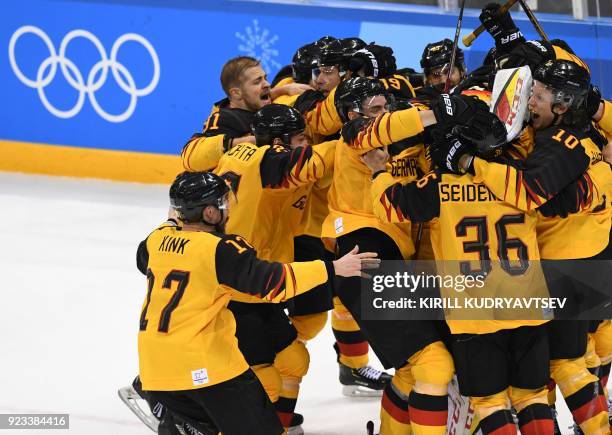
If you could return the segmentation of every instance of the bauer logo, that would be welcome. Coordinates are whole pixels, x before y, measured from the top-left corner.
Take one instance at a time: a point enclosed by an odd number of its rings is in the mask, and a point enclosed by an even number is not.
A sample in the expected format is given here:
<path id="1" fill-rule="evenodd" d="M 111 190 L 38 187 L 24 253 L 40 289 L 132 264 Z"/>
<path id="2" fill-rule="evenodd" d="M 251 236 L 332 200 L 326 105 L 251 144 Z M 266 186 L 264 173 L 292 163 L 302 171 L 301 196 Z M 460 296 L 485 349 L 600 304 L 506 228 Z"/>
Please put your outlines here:
<path id="1" fill-rule="evenodd" d="M 205 384 L 209 382 L 209 380 L 206 367 L 201 369 L 195 370 L 191 372 L 192 376 L 193 385 L 196 386 Z"/>
<path id="2" fill-rule="evenodd" d="M 446 111 L 449 116 L 452 116 L 453 114 L 452 104 L 450 98 L 448 94 L 443 94 L 443 97 L 446 108 Z"/>
<path id="3" fill-rule="evenodd" d="M 130 118 L 136 109 L 138 98 L 150 94 L 157 86 L 160 76 L 160 64 L 157 53 L 149 41 L 139 34 L 131 33 L 123 34 L 114 41 L 109 54 L 97 36 L 86 30 L 78 29 L 68 32 L 61 41 L 58 50 L 47 33 L 38 27 L 27 25 L 17 29 L 10 39 L 8 51 L 11 68 L 18 79 L 26 86 L 36 90 L 41 103 L 52 115 L 66 119 L 71 118 L 79 114 L 85 103 L 85 97 L 99 116 L 109 122 L 118 123 L 123 122 Z M 153 68 L 150 80 L 143 88 L 138 86 L 132 73 L 119 59 L 120 48 L 127 42 L 140 44 L 146 51 L 151 59 Z M 24 74 L 18 62 L 18 42 L 25 34 L 31 34 L 39 38 L 48 49 L 48 56 L 38 66 L 35 77 L 29 77 Z M 130 97 L 127 106 L 121 113 L 109 113 L 102 105 L 96 96 L 97 91 L 104 87 L 111 76 L 122 91 Z M 77 66 L 79 61 L 66 55 L 71 42 L 79 38 L 89 41 L 98 52 L 99 59 L 89 70 L 83 71 Z M 50 101 L 45 89 L 57 79 L 61 80 L 60 75 L 77 94 L 76 102 L 69 109 L 57 108 L 63 104 Z M 19 44 L 20 50 L 28 49 Z"/>

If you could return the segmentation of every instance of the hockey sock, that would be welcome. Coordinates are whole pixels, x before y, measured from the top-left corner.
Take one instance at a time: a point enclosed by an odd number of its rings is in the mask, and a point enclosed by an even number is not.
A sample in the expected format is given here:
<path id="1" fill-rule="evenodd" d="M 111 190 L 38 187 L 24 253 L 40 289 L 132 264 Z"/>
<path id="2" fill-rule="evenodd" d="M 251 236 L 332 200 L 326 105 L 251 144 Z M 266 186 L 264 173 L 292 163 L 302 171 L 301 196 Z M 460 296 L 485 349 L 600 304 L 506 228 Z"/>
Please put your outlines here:
<path id="1" fill-rule="evenodd" d="M 481 420 L 479 427 L 485 435 L 517 435 L 517 429 L 513 419 L 511 411 L 508 409 L 504 409 L 495 412 Z"/>
<path id="2" fill-rule="evenodd" d="M 586 434 L 609 433 L 608 413 L 607 404 L 599 383 L 599 379 L 587 371 L 585 359 L 581 358 L 551 360 L 551 376 L 556 380 L 575 421 Z"/>
<path id="3" fill-rule="evenodd" d="M 413 433 L 416 435 L 445 434 L 448 414 L 448 399 L 446 395 L 442 396 L 437 396 L 419 393 L 413 390 L 410 394 L 409 399 L 410 415 Z"/>
<path id="4" fill-rule="evenodd" d="M 565 397 L 566 402 L 576 422 L 584 432 L 590 434 L 609 433 L 608 410 L 607 403 L 602 391 L 599 387 L 599 382 L 595 381 L 586 385 L 582 388 L 574 393 Z"/>
<path id="5" fill-rule="evenodd" d="M 381 420 L 380 435 L 392 435 L 411 434 L 411 429 L 410 416 L 409 411 L 408 394 L 400 390 L 394 385 L 392 380 L 384 389 L 381 404 L 381 412 L 380 416 Z"/>
<path id="6" fill-rule="evenodd" d="M 349 311 L 342 304 L 337 297 L 334 297 L 334 308 L 332 312 L 331 319 L 332 328 L 336 341 L 335 347 L 338 353 L 338 362 L 347 366 L 355 369 L 363 367 L 367 365 L 369 361 L 368 354 L 369 346 L 356 322 Z"/>
<path id="7" fill-rule="evenodd" d="M 554 427 L 552 415 L 550 407 L 548 405 L 539 403 L 530 404 L 518 413 L 519 428 L 522 435 L 544 435 L 553 433 Z"/>
<path id="8" fill-rule="evenodd" d="M 297 400 L 297 396 L 294 398 L 285 397 L 281 396 L 278 401 L 274 403 L 277 415 L 281 423 L 284 428 L 288 428 L 293 418 L 295 408 Z"/>

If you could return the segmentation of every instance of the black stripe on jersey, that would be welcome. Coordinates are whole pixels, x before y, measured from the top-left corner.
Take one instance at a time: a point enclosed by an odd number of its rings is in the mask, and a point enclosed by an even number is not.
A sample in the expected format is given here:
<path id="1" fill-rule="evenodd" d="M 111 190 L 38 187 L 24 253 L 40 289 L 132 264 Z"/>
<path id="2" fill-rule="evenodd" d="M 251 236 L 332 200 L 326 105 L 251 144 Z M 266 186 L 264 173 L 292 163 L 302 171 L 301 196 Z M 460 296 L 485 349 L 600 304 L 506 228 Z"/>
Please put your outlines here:
<path id="1" fill-rule="evenodd" d="M 312 147 L 307 146 L 292 149 L 279 147 L 272 147 L 268 149 L 263 157 L 260 167 L 260 174 L 262 183 L 262 187 L 288 187 L 292 176 L 292 172 L 298 174 L 311 157 L 313 152 Z"/>
<path id="2" fill-rule="evenodd" d="M 136 264 L 138 269 L 143 275 L 147 274 L 149 255 L 147 247 L 147 238 L 146 240 L 141 241 L 138 247 L 136 255 Z"/>
<path id="3" fill-rule="evenodd" d="M 239 236 L 233 235 L 222 235 L 216 249 L 215 258 L 215 265 L 218 282 L 241 292 L 249 294 L 262 298 L 272 292 L 272 296 L 276 296 L 280 292 L 285 290 L 287 275 L 285 269 L 281 263 L 263 261 L 256 258 L 256 251 L 243 239 Z"/>
<path id="4" fill-rule="evenodd" d="M 542 201 L 537 197 L 542 197 L 548 200 L 559 192 L 566 186 L 586 171 L 591 161 L 581 145 L 570 148 L 554 138 L 559 135 L 559 128 L 550 128 L 536 133 L 534 151 L 523 161 L 511 160 L 503 161 L 506 165 L 514 167 L 517 171 L 516 186 L 506 186 L 506 188 L 513 189 L 517 198 L 520 194 L 522 189 L 526 190 L 529 199 L 539 206 Z"/>
<path id="5" fill-rule="evenodd" d="M 251 126 L 254 116 L 254 112 L 237 108 L 223 108 L 209 116 L 218 116 L 218 119 L 214 122 L 207 123 L 203 132 L 203 135 L 209 137 L 224 134 L 233 137 L 239 137 L 252 134 Z"/>
<path id="6" fill-rule="evenodd" d="M 396 183 L 386 189 L 384 193 L 380 196 L 380 201 L 387 213 L 387 218 L 389 221 L 393 211 L 397 212 L 399 216 L 406 218 L 413 222 L 426 222 L 438 216 L 440 212 L 440 199 L 438 187 L 439 181 L 439 174 L 431 172 L 424 177 L 416 181 L 404 185 Z"/>

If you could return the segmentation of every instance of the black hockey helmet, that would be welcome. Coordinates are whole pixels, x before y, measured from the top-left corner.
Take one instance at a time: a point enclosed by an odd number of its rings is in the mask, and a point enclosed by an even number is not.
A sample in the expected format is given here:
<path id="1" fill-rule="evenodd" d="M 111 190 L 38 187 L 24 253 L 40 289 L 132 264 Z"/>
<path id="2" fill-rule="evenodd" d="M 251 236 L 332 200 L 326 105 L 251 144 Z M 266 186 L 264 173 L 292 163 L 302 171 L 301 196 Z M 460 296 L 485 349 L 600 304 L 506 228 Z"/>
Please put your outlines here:
<path id="1" fill-rule="evenodd" d="M 318 47 L 322 47 L 329 44 L 329 43 L 333 41 L 337 40 L 339 39 L 332 36 L 326 35 L 328 36 L 324 36 L 318 39 L 314 44 L 318 46 Z"/>
<path id="2" fill-rule="evenodd" d="M 569 60 L 549 60 L 538 67 L 533 75 L 534 79 L 547 86 L 553 93 L 553 104 L 560 104 L 569 109 L 578 109 L 584 106 L 589 89 L 590 83 L 590 75 L 588 71 L 579 65 Z"/>
<path id="3" fill-rule="evenodd" d="M 289 146 L 293 135 L 303 132 L 306 127 L 304 119 L 298 110 L 292 107 L 280 104 L 270 104 L 263 107 L 255 113 L 252 125 L 253 134 L 255 135 L 257 146 L 271 145 L 275 138 L 280 138 L 285 146 Z"/>
<path id="4" fill-rule="evenodd" d="M 308 84 L 312 77 L 312 69 L 318 66 L 318 59 L 320 52 L 320 48 L 315 43 L 311 43 L 299 48 L 294 55 L 292 61 L 292 74 L 293 78 L 296 83 Z"/>
<path id="5" fill-rule="evenodd" d="M 383 78 L 394 74 L 397 70 L 396 60 L 392 48 L 371 43 L 352 54 L 348 66 L 350 71 L 357 72 L 362 71 L 364 76 L 368 77 Z"/>
<path id="6" fill-rule="evenodd" d="M 320 45 L 319 66 L 337 66 L 340 71 L 345 71 L 348 60 L 348 56 L 346 54 L 345 48 L 340 40 L 336 39 L 328 42 L 328 43 Z"/>
<path id="7" fill-rule="evenodd" d="M 363 103 L 366 98 L 382 95 L 387 98 L 387 93 L 384 87 L 380 81 L 376 79 L 371 79 L 363 77 L 353 77 L 343 81 L 338 85 L 335 95 L 335 106 L 342 121 L 345 122 L 349 121 L 348 114 L 349 111 L 354 111 L 359 113 L 363 113 Z"/>
<path id="8" fill-rule="evenodd" d="M 351 37 L 345 38 L 340 39 L 342 45 L 346 53 L 352 53 L 363 48 L 367 45 L 363 40 L 357 37 Z"/>
<path id="9" fill-rule="evenodd" d="M 421 58 L 420 64 L 425 74 L 428 74 L 430 70 L 444 66 L 450 63 L 453 49 L 453 42 L 449 39 L 444 39 L 444 40 L 432 43 L 426 45 Z M 466 71 L 464 55 L 463 51 L 458 46 L 455 60 L 455 64 L 462 72 Z"/>
<path id="10" fill-rule="evenodd" d="M 186 222 L 198 222 L 202 220 L 202 212 L 205 207 L 211 205 L 221 208 L 224 206 L 225 196 L 229 193 L 230 189 L 224 179 L 217 175 L 211 172 L 183 172 L 177 176 L 170 188 L 169 194 L 171 206 L 175 209 L 180 219 Z"/>

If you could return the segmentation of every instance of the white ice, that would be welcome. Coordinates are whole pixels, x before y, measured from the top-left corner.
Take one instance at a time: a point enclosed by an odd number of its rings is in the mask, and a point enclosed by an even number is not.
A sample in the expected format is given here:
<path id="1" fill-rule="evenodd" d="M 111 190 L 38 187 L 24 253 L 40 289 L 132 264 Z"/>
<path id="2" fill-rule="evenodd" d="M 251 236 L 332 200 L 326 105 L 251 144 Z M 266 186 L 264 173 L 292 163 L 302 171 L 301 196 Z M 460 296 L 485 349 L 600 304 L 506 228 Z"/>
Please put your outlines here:
<path id="1" fill-rule="evenodd" d="M 117 398 L 117 388 L 129 384 L 138 371 L 137 348 L 137 324 L 146 288 L 145 279 L 135 268 L 135 253 L 138 243 L 165 218 L 168 206 L 167 186 L 151 185 L 28 175 L 0 172 L 1 227 L 0 264 L 2 292 L 0 309 L 0 413 L 70 413 L 70 431 L 55 430 L 44 433 L 69 433 L 81 435 L 146 435 L 151 433 Z M 304 432 L 310 435 L 364 435 L 367 420 L 374 420 L 378 426 L 380 399 L 350 399 L 341 395 L 330 325 L 308 345 L 311 355 L 311 368 L 303 382 L 297 410 L 305 416 Z M 564 404 L 558 403 L 562 428 L 569 428 L 571 418 Z M 0 430 L 0 433 L 42 433 L 38 431 L 22 430 L 18 432 Z M 373 365 L 381 367 L 372 355 Z"/>

